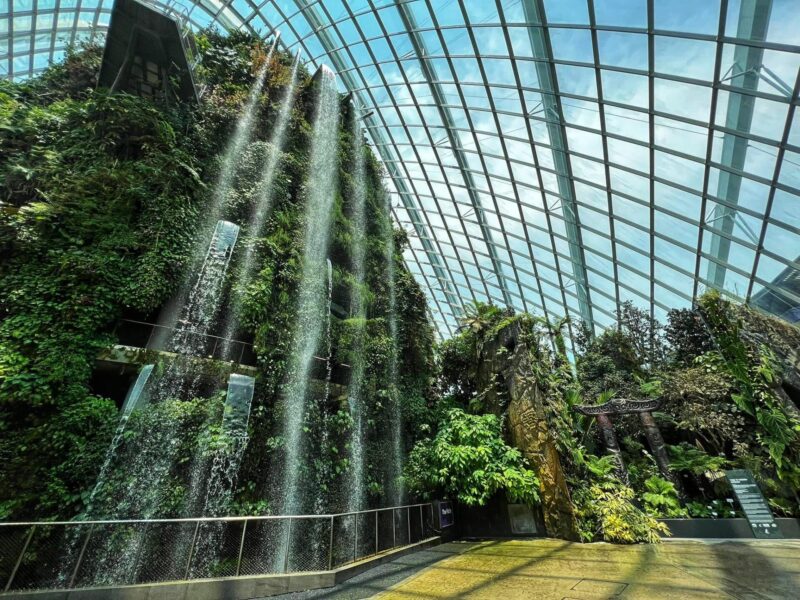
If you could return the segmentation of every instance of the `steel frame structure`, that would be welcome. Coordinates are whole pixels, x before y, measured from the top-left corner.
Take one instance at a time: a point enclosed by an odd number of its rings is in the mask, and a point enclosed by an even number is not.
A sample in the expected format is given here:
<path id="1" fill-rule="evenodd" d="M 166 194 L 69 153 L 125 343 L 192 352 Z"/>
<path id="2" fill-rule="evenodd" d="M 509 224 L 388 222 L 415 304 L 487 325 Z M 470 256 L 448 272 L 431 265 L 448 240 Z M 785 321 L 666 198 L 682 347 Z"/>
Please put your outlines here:
<path id="1" fill-rule="evenodd" d="M 368 137 L 386 167 L 394 215 L 410 236 L 407 263 L 428 294 L 435 323 L 442 337 L 453 333 L 468 302 L 487 301 L 537 313 L 554 322 L 565 316 L 588 323 L 596 331 L 614 324 L 614 312 L 627 300 L 662 321 L 670 308 L 688 307 L 708 286 L 745 301 L 766 290 L 800 306 L 797 292 L 780 287 L 778 275 L 800 267 L 800 126 L 797 122 L 800 46 L 791 33 L 800 29 L 800 18 L 787 0 L 716 0 L 705 2 L 563 0 L 350 0 L 147 0 L 182 12 L 194 27 L 244 28 L 265 36 L 278 30 L 287 49 L 301 52 L 311 69 L 326 62 L 337 71 L 342 91 L 351 93 Z M 36 75 L 80 37 L 105 32 L 112 0 L 3 0 L 0 4 L 0 76 L 18 79 Z"/>

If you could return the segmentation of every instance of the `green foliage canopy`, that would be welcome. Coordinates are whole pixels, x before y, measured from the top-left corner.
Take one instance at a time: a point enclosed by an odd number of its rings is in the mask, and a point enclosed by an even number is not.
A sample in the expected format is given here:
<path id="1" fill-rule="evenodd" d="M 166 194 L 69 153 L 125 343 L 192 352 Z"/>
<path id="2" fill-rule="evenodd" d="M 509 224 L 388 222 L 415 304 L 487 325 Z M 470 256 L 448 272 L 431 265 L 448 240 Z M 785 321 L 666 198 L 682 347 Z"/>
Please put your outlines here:
<path id="1" fill-rule="evenodd" d="M 406 480 L 410 489 L 427 497 L 437 492 L 470 506 L 483 505 L 499 491 L 504 491 L 510 501 L 532 504 L 538 501 L 538 479 L 518 450 L 509 446 L 503 441 L 500 423 L 495 415 L 470 415 L 459 409 L 451 409 L 439 429 L 434 439 L 418 441 L 410 454 L 406 468 Z"/>

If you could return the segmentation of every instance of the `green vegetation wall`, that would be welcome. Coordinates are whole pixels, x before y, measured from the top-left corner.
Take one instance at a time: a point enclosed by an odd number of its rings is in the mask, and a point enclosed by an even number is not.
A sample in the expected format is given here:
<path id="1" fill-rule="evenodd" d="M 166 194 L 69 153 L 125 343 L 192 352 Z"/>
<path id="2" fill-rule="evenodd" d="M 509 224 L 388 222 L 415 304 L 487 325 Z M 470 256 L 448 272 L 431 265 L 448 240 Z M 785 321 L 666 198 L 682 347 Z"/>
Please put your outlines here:
<path id="1" fill-rule="evenodd" d="M 261 41 L 240 33 L 227 37 L 208 31 L 197 38 L 203 60 L 199 76 L 207 89 L 199 105 L 161 102 L 94 89 L 102 49 L 90 46 L 70 54 L 66 61 L 27 83 L 0 83 L 0 495 L 0 519 L 71 517 L 84 509 L 119 418 L 117 405 L 93 391 L 92 376 L 97 354 L 115 343 L 114 328 L 122 316 L 154 317 L 180 284 L 220 167 L 220 157 L 267 50 Z M 274 498 L 272 488 L 282 451 L 279 417 L 280 391 L 286 375 L 301 260 L 308 152 L 315 95 L 310 75 L 300 68 L 298 100 L 293 108 L 273 193 L 272 209 L 262 236 L 255 241 L 260 271 L 243 293 L 243 336 L 253 338 L 259 372 L 250 423 L 250 438 L 229 512 L 269 512 Z M 433 375 L 433 333 L 426 317 L 424 297 L 402 262 L 403 234 L 392 232 L 380 166 L 367 146 L 366 320 L 336 319 L 331 329 L 335 361 L 349 365 L 355 330 L 364 329 L 367 361 L 364 391 L 369 412 L 369 502 L 380 505 L 388 484 L 388 469 L 376 444 L 388 431 L 389 308 L 386 245 L 393 235 L 401 364 L 398 390 L 408 406 L 408 446 L 417 428 L 411 418 L 425 408 Z M 136 432 L 157 422 L 183 428 L 184 441 L 163 493 L 165 515 L 182 514 L 189 461 L 218 443 L 218 431 L 208 424 L 218 421 L 222 399 L 218 393 L 204 398 L 176 398 L 135 418 L 118 452 L 121 458 L 134 451 Z M 259 101 L 254 140 L 243 157 L 223 218 L 245 224 L 256 194 L 255 186 L 283 92 L 291 77 L 292 57 L 276 51 L 268 66 L 267 82 Z M 355 147 L 348 119 L 343 118 L 339 138 L 339 187 L 335 200 L 331 251 L 337 300 L 347 312 L 352 289 L 352 178 Z M 335 503 L 346 478 L 350 421 L 346 403 L 323 402 L 309 430 L 326 425 L 332 432 L 318 456 L 307 462 L 304 474 Z M 114 487 L 128 484 L 122 479 L 111 481 L 98 504 L 113 505 Z M 234 254 L 230 273 L 236 272 L 238 255 Z"/>
<path id="2" fill-rule="evenodd" d="M 795 326 L 726 300 L 713 291 L 699 299 L 697 309 L 671 310 L 665 327 L 631 304 L 623 304 L 615 327 L 593 335 L 578 323 L 572 324 L 578 351 L 574 367 L 567 362 L 563 334 L 568 322 L 548 323 L 543 319 L 488 305 L 475 305 L 463 321 L 459 334 L 439 346 L 441 369 L 430 439 L 417 442 L 406 472 L 412 489 L 426 496 L 445 495 L 468 505 L 483 504 L 491 493 L 502 492 L 512 501 L 537 491 L 537 501 L 527 501 L 543 512 L 548 534 L 570 538 L 574 519 L 580 539 L 621 542 L 652 541 L 666 531 L 654 518 L 694 517 L 719 518 L 742 516 L 723 471 L 732 467 L 752 470 L 776 517 L 800 517 L 800 410 L 800 330 Z M 594 419 L 580 415 L 573 408 L 579 404 L 601 404 L 613 398 L 661 400 L 661 408 L 653 414 L 668 451 L 669 472 L 661 471 L 637 414 L 613 418 L 625 471 L 610 454 Z M 560 479 L 550 476 L 555 468 L 564 472 L 571 511 L 562 494 L 548 503 L 547 494 Z M 521 420 L 514 404 L 522 393 L 536 409 Z M 488 432 L 485 419 L 499 417 L 501 425 Z M 519 423 L 535 435 L 520 441 Z M 557 448 L 557 458 L 541 459 L 551 447 Z M 536 479 L 525 478 L 531 469 Z M 468 473 L 459 467 L 469 463 Z"/>

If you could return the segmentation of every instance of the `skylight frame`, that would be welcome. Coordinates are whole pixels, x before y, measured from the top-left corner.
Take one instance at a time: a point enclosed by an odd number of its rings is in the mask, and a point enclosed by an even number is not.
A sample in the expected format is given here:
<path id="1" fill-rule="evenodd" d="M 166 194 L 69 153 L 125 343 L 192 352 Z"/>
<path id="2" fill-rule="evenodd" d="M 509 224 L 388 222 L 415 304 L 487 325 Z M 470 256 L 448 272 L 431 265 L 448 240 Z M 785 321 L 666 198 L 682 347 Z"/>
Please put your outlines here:
<path id="1" fill-rule="evenodd" d="M 453 334 L 468 302 L 487 300 L 538 313 L 554 323 L 564 316 L 596 322 L 595 332 L 613 321 L 613 311 L 629 298 L 661 320 L 673 302 L 687 307 L 709 283 L 703 266 L 717 260 L 730 275 L 721 292 L 747 301 L 763 289 L 780 289 L 762 277 L 760 264 L 768 264 L 770 278 L 785 268 L 800 269 L 791 247 L 781 256 L 768 243 L 769 229 L 776 226 L 800 247 L 800 226 L 786 216 L 786 203 L 800 197 L 800 189 L 788 184 L 785 174 L 798 167 L 786 157 L 800 151 L 792 133 L 800 128 L 797 108 L 800 78 L 771 88 L 759 81 L 754 91 L 737 86 L 723 60 L 739 46 L 800 56 L 800 46 L 778 41 L 736 38 L 728 17 L 737 0 L 719 0 L 715 33 L 709 24 L 701 33 L 660 28 L 654 0 L 646 0 L 646 22 L 640 26 L 597 24 L 597 0 L 586 0 L 586 21 L 549 23 L 546 0 L 521 0 L 542 14 L 538 24 L 527 24 L 518 6 L 499 0 L 488 6 L 498 19 L 476 24 L 465 0 L 448 0 L 455 24 L 439 23 L 440 6 L 430 0 L 360 3 L 358 9 L 342 1 L 340 16 L 319 0 L 222 0 L 171 0 L 170 4 L 189 6 L 188 17 L 195 29 L 208 22 L 241 27 L 267 35 L 280 29 L 290 50 L 300 49 L 315 68 L 324 61 L 339 69 L 343 89 L 352 92 L 363 115 L 366 133 L 388 170 L 395 220 L 407 229 L 413 241 L 405 256 L 428 296 L 436 325 L 443 337 Z M 112 4 L 107 0 L 77 0 L 74 8 L 63 7 L 61 0 L 31 0 L 30 10 L 14 11 L 14 0 L 8 0 L 7 33 L 0 36 L 0 76 L 24 78 L 43 70 L 43 55 L 52 60 L 79 37 L 106 29 Z M 698 79 L 658 65 L 655 46 L 662 37 L 714 44 L 712 79 Z M 730 129 L 719 117 L 723 100 L 732 94 L 741 94 L 787 110 L 781 125 L 753 132 Z M 554 59 L 551 48 L 546 55 L 517 56 L 514 43 L 528 25 L 551 46 L 550 32 L 585 31 L 591 43 L 577 60 Z M 714 159 L 715 146 L 726 136 L 737 136 L 749 147 L 758 142 L 775 160 L 772 171 L 740 170 Z M 647 45 L 646 69 L 604 63 L 599 40 L 605 31 L 643 35 Z M 708 115 L 702 119 L 664 105 L 659 94 L 684 89 L 708 91 Z M 725 171 L 762 195 L 753 205 L 718 198 L 713 179 Z M 646 79 L 646 99 L 638 105 L 606 94 L 606 76 Z M 554 120 L 546 114 L 529 115 L 528 99 L 553 91 L 564 141 L 540 139 Z M 657 133 L 683 127 L 706 136 L 704 155 L 693 154 L 692 144 L 657 143 Z M 708 239 L 722 236 L 748 255 L 748 264 L 735 264 L 703 249 Z M 480 32 L 485 27 L 502 32 L 506 55 L 488 52 L 480 56 Z M 722 230 L 709 208 L 728 205 L 749 229 Z M 407 33 L 387 15 L 418 9 L 432 19 Z M 590 94 L 560 90 L 560 77 L 570 69 L 594 83 Z M 420 57 L 424 43 L 400 56 L 396 46 L 404 37 L 434 40 L 443 52 Z M 410 62 L 439 61 L 451 75 L 430 77 L 408 67 Z M 687 179 L 670 177 L 671 164 L 703 172 L 700 190 Z M 617 147 L 647 155 L 644 174 L 615 152 Z M 426 115 L 464 109 L 463 117 L 429 128 Z M 525 80 L 538 67 L 551 72 L 554 90 Z M 647 140 L 637 138 L 625 120 L 637 114 L 644 123 Z M 494 80 L 490 68 L 510 63 L 513 82 Z M 447 87 L 446 95 L 419 98 L 420 84 Z M 455 183 L 440 184 L 428 177 L 429 168 L 447 178 L 455 169 L 462 173 Z M 464 57 L 478 66 L 467 82 L 457 76 Z M 524 119 L 524 133 L 504 135 L 503 123 Z M 465 30 L 466 38 L 451 53 L 449 30 Z M 577 228 L 571 233 L 562 210 L 573 203 Z M 680 198 L 693 207 L 691 215 L 661 199 Z M 30 16 L 29 30 L 15 30 L 13 17 Z M 52 17 L 51 29 L 35 33 L 41 17 Z M 503 90 L 508 90 L 510 111 L 496 106 Z M 573 134 L 595 148 L 574 147 L 567 138 Z M 552 186 L 561 176 L 572 191 L 565 194 Z M 530 146 L 530 156 L 512 156 L 521 143 Z M 773 213 L 778 190 L 782 192 L 783 212 Z M 475 103 L 469 94 L 480 89 L 486 100 Z M 352 48 L 358 43 L 366 49 L 356 60 Z M 746 290 L 725 285 L 735 280 L 746 283 Z M 563 145 L 565 166 L 554 163 Z M 696 240 L 688 244 L 685 234 L 696 229 Z M 577 118 L 582 107 L 597 113 Z M 684 263 L 683 254 L 694 253 L 692 264 Z M 387 77 L 400 75 L 397 89 Z M 756 7 L 770 6 L 769 0 L 757 0 Z"/>

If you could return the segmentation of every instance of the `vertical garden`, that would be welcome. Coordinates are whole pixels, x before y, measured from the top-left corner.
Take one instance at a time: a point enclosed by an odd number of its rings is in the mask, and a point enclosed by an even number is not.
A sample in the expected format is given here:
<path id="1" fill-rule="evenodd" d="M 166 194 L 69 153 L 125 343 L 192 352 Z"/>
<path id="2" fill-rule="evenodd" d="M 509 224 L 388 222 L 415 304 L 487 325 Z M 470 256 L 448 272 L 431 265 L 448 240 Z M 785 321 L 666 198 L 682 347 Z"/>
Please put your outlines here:
<path id="1" fill-rule="evenodd" d="M 200 516 L 203 511 L 219 514 L 266 514 L 280 512 L 286 437 L 287 388 L 298 336 L 307 234 L 315 219 L 308 207 L 315 201 L 314 138 L 322 78 L 306 72 L 292 57 L 253 37 L 205 32 L 196 38 L 203 61 L 198 74 L 205 91 L 199 104 L 156 101 L 94 88 L 103 49 L 90 45 L 71 52 L 66 60 L 28 83 L 0 83 L 1 208 L 0 317 L 0 519 Z M 427 320 L 424 296 L 402 262 L 404 233 L 393 229 L 380 166 L 364 141 L 356 109 L 334 90 L 337 125 L 326 134 L 333 145 L 325 236 L 320 293 L 329 294 L 302 401 L 298 478 L 303 491 L 298 511 L 325 512 L 398 503 L 402 492 L 397 463 L 382 441 L 394 437 L 406 452 L 419 413 L 425 409 L 433 374 L 433 332 Z M 199 505 L 191 497 L 211 493 L 192 489 L 239 443 L 226 432 L 226 381 L 240 366 L 230 360 L 197 360 L 190 366 L 197 384 L 137 405 L 120 430 L 121 399 L 103 395 L 110 373 L 97 374 L 95 362 L 118 343 L 121 319 L 155 323 L 181 302 L 179 290 L 197 288 L 197 247 L 210 247 L 205 224 L 213 213 L 239 227 L 208 333 L 250 343 L 255 357 L 247 372 L 255 381 L 246 434 L 224 505 Z M 169 448 L 169 458 L 146 503 L 127 492 Z M 154 364 L 154 377 L 167 377 L 174 355 L 145 348 L 127 356 L 136 365 Z M 363 494 L 356 506 L 349 497 L 357 437 Z M 229 158 L 249 102 L 253 106 L 252 128 Z M 353 387 L 363 410 L 354 415 Z"/>

